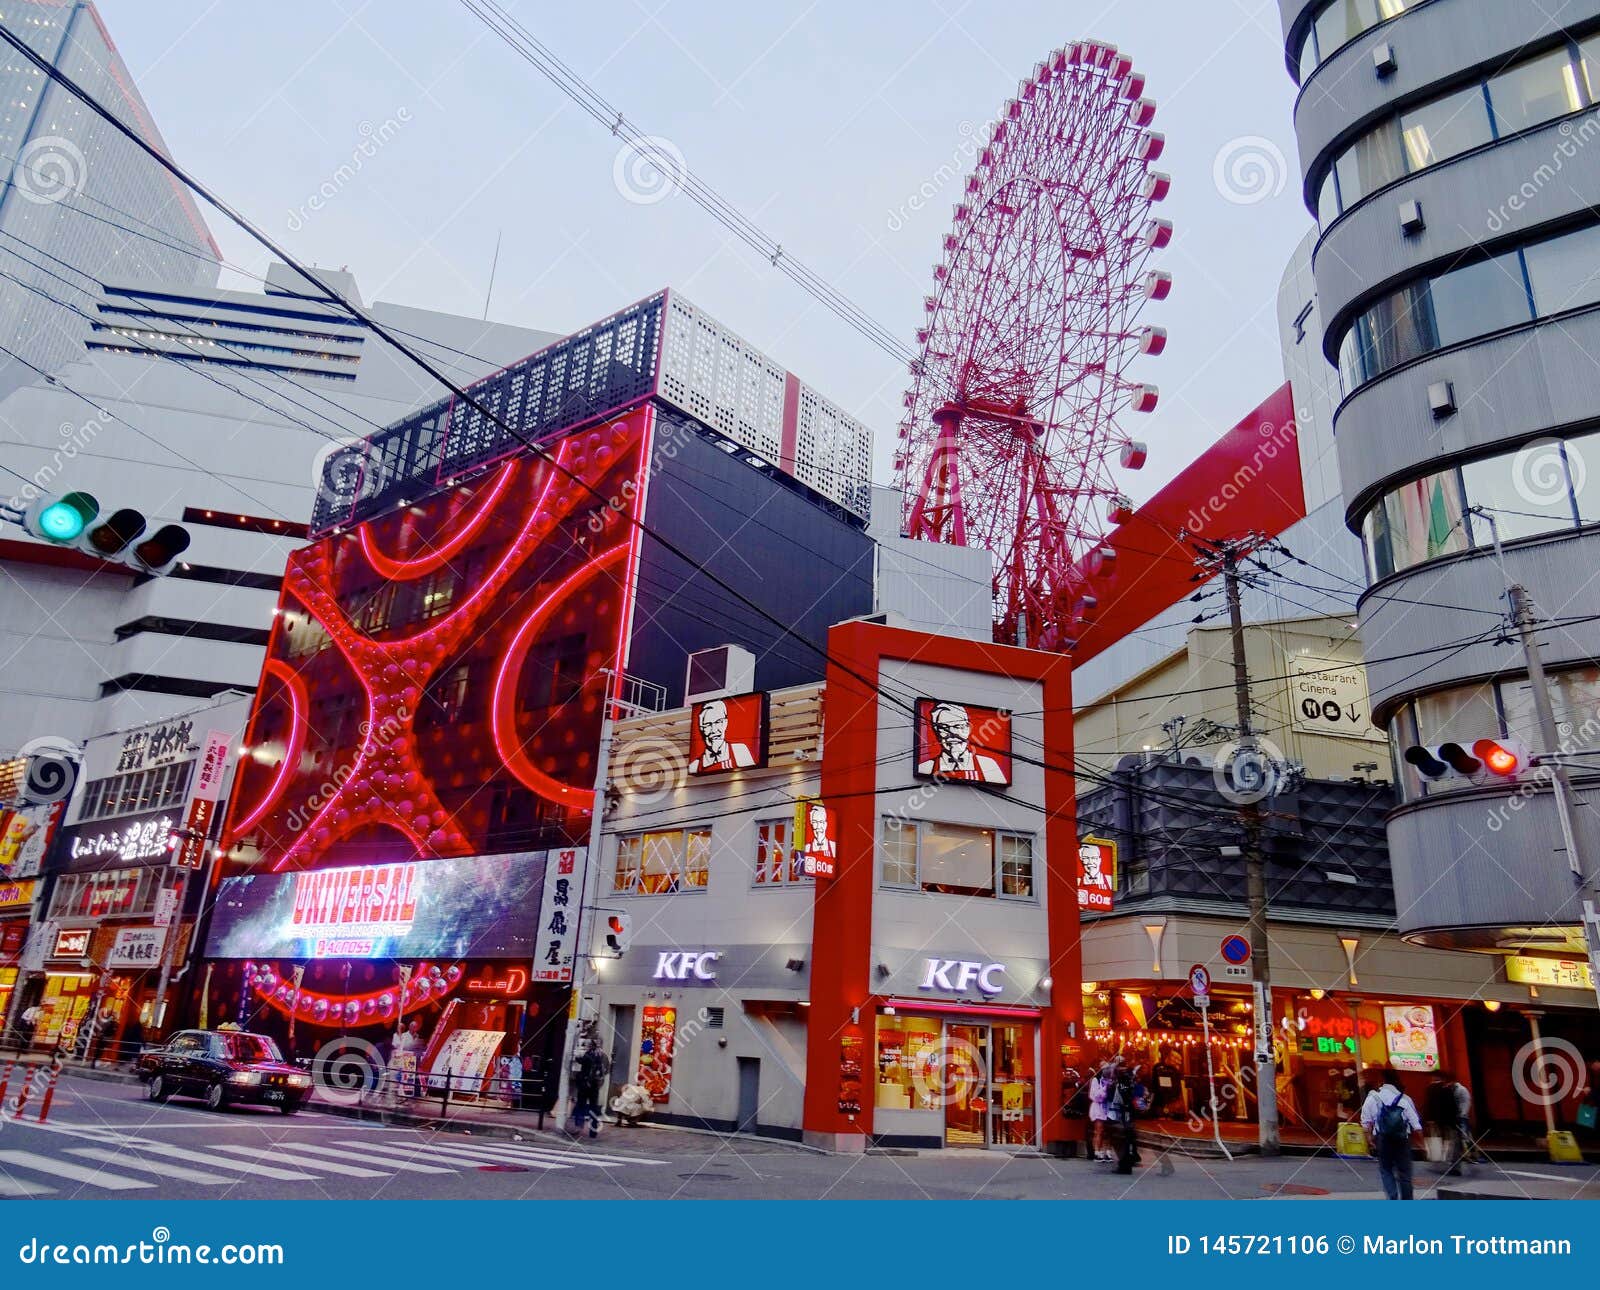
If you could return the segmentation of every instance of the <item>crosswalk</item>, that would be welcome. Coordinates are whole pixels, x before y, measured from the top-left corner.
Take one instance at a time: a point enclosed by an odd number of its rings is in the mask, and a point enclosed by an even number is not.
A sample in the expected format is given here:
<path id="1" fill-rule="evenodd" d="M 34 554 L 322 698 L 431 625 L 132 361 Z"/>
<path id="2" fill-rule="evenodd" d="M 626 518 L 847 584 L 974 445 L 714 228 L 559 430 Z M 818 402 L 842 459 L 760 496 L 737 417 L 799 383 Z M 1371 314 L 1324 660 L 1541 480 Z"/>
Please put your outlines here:
<path id="1" fill-rule="evenodd" d="M 602 1153 L 529 1141 L 393 1137 L 371 1132 L 313 1142 L 288 1139 L 256 1145 L 224 1143 L 184 1146 L 105 1128 L 73 1130 L 59 1135 L 57 1152 L 0 1147 L 0 1198 L 26 1198 L 88 1188 L 114 1193 L 132 1193 L 160 1187 L 164 1179 L 202 1187 L 230 1188 L 250 1179 L 311 1183 L 333 1178 L 376 1181 L 414 1175 L 449 1176 L 477 1170 L 508 1170 L 543 1175 L 564 1171 L 616 1171 L 665 1165 L 666 1161 L 628 1154 Z"/>

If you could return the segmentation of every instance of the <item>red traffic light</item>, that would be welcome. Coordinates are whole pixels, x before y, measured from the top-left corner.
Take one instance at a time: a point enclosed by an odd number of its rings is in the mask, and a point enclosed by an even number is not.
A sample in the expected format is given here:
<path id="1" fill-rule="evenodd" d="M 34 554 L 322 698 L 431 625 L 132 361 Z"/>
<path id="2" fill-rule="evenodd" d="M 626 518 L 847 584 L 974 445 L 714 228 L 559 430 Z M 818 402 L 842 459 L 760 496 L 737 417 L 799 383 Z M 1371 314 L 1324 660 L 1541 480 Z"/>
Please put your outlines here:
<path id="1" fill-rule="evenodd" d="M 616 915 L 610 915 L 607 920 L 609 930 L 612 934 L 619 935 L 626 931 L 625 924 L 622 918 Z"/>
<path id="2" fill-rule="evenodd" d="M 1473 746 L 1474 754 L 1487 770 L 1498 776 L 1507 777 L 1515 775 L 1526 763 L 1526 755 L 1510 741 L 1501 741 L 1484 738 L 1476 741 Z"/>

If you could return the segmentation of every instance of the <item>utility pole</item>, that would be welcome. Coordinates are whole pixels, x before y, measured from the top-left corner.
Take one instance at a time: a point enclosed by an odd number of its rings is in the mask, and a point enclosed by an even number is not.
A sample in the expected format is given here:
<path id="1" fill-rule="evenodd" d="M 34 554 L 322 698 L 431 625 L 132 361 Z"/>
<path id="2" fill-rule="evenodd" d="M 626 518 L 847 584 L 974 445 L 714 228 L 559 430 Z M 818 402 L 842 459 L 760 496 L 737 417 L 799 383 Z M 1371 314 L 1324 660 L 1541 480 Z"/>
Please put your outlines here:
<path id="1" fill-rule="evenodd" d="M 582 992 L 586 985 L 591 958 L 584 942 L 586 914 L 595 907 L 597 893 L 592 889 L 597 885 L 611 749 L 616 708 L 621 699 L 621 675 L 609 669 L 600 669 L 607 682 L 597 756 L 593 805 L 578 908 L 574 924 L 572 997 L 574 1023 L 569 1027 L 558 1078 L 555 1112 L 565 1122 L 564 1108 L 570 1095 L 571 1067 L 579 1054 L 584 1024 Z"/>
<path id="2" fill-rule="evenodd" d="M 1522 644 L 1541 746 L 1534 758 L 1536 764 L 1548 770 L 1568 865 L 1581 903 L 1581 922 L 1593 986 L 1600 1003 L 1600 915 L 1597 911 L 1597 893 L 1580 842 L 1574 807 L 1575 798 L 1549 693 L 1537 631 L 1539 620 L 1526 587 L 1511 581 L 1505 569 L 1504 556 L 1494 516 L 1487 508 L 1474 507 L 1471 514 L 1488 522 L 1506 591 L 1510 622 Z"/>
<path id="3" fill-rule="evenodd" d="M 1249 937 L 1253 982 L 1253 1027 L 1259 1138 L 1259 1150 L 1264 1157 L 1281 1154 L 1276 1085 L 1265 869 L 1262 847 L 1263 815 L 1259 798 L 1254 792 L 1244 794 L 1236 806 L 1244 840 L 1241 849 L 1245 863 Z M 1250 756 L 1264 761 L 1251 727 L 1251 697 L 1241 605 L 1239 564 L 1242 556 L 1255 544 L 1255 534 L 1241 539 L 1221 541 L 1201 540 L 1202 565 L 1223 578 L 1229 619 L 1239 746 L 1235 764 Z M 1263 766 L 1263 785 L 1269 792 L 1273 770 Z"/>

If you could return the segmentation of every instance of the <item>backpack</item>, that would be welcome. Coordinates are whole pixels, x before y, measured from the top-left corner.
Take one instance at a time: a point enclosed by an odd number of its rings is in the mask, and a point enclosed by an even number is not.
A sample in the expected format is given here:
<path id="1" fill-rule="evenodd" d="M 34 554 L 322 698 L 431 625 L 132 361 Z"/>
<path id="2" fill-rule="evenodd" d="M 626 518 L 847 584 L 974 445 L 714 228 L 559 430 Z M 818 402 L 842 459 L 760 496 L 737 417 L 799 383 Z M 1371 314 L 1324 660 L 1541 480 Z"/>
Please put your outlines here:
<path id="1" fill-rule="evenodd" d="M 1405 1095 L 1398 1092 L 1393 1101 L 1385 1103 L 1380 1100 L 1380 1109 L 1377 1117 L 1376 1134 L 1382 1140 L 1393 1142 L 1409 1137 L 1409 1129 L 1404 1110 L 1401 1105 Z"/>

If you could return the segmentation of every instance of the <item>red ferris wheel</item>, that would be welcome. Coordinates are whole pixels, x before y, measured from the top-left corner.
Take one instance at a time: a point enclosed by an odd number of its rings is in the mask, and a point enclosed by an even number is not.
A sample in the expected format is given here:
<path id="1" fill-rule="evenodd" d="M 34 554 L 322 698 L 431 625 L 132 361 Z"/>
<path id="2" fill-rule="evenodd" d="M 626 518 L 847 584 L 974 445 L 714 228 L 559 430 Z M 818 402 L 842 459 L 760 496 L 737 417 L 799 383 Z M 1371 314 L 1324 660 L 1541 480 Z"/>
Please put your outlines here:
<path id="1" fill-rule="evenodd" d="M 1163 136 L 1149 129 L 1155 110 L 1129 57 L 1103 42 L 1083 41 L 1054 52 L 1037 67 L 992 126 L 957 207 L 929 295 L 895 460 L 896 482 L 905 492 L 905 531 L 912 538 L 986 548 L 993 554 L 995 639 L 1049 649 L 1070 649 L 1074 623 L 1092 614 L 1093 598 L 1076 568 L 1100 543 L 1107 528 L 1126 519 L 1131 507 L 1112 471 L 1142 467 L 1146 449 L 1119 426 L 1126 413 L 1153 411 L 1157 389 L 1128 378 L 1131 360 L 1163 351 L 1166 333 L 1136 321 L 1145 301 L 1167 297 L 1171 275 L 1148 268 L 1153 254 L 1171 242 L 1172 225 L 1151 212 L 1167 194 L 1170 178 L 1150 167 L 1163 150 Z"/>

